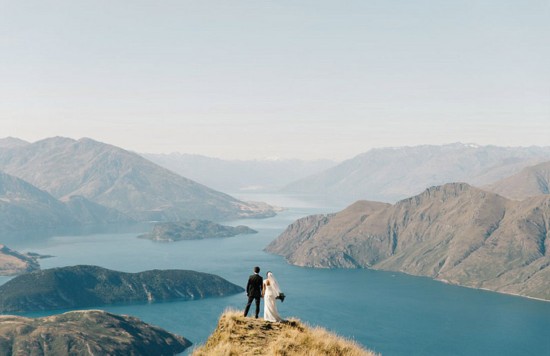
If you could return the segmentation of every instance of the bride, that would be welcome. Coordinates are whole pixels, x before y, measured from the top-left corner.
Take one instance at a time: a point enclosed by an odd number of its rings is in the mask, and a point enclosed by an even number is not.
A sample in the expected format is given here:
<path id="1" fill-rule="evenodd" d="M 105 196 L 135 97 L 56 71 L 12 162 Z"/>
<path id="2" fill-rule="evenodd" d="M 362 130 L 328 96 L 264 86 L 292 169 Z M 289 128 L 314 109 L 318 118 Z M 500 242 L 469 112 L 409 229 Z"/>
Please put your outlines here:
<path id="1" fill-rule="evenodd" d="M 272 272 L 267 272 L 267 277 L 263 283 L 262 293 L 262 297 L 264 297 L 264 320 L 274 322 L 279 322 L 283 320 L 280 316 L 277 310 L 276 303 L 276 298 L 281 292 L 278 284 Z"/>

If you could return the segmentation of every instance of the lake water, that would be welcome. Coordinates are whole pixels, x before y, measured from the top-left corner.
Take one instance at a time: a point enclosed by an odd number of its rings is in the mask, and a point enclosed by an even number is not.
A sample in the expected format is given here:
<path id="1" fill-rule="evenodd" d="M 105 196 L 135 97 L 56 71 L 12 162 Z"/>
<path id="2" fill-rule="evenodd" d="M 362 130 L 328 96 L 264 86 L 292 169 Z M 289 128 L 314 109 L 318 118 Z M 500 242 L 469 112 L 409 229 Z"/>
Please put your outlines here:
<path id="1" fill-rule="evenodd" d="M 367 347 L 384 355 L 550 355 L 550 303 L 495 293 L 447 285 L 426 278 L 414 277 L 397 273 L 365 270 L 331 270 L 304 268 L 288 265 L 282 258 L 263 252 L 263 248 L 283 231 L 295 219 L 314 213 L 334 212 L 338 208 L 318 208 L 298 201 L 277 196 L 263 196 L 251 198 L 291 208 L 270 219 L 232 221 L 231 225 L 244 224 L 258 230 L 258 234 L 237 236 L 231 238 L 161 243 L 135 238 L 140 233 L 146 232 L 150 227 L 139 227 L 133 232 L 125 232 L 59 236 L 41 240 L 23 239 L 3 242 L 15 249 L 55 256 L 40 261 L 42 268 L 47 268 L 79 264 L 90 264 L 123 271 L 134 272 L 152 269 L 188 269 L 217 274 L 244 287 L 253 267 L 257 265 L 261 266 L 263 275 L 269 270 L 273 271 L 287 297 L 284 303 L 277 303 L 282 317 L 296 317 L 311 325 L 318 325 L 354 340 Z M 221 313 L 227 308 L 243 309 L 247 297 L 243 293 L 235 296 L 202 300 L 149 304 L 110 306 L 102 309 L 119 314 L 129 314 L 183 336 L 198 344 L 203 343 L 214 329 Z M 41 316 L 53 313 L 25 314 L 28 316 Z M 0 283 L 4 283 L 9 278 L 1 278 Z"/>

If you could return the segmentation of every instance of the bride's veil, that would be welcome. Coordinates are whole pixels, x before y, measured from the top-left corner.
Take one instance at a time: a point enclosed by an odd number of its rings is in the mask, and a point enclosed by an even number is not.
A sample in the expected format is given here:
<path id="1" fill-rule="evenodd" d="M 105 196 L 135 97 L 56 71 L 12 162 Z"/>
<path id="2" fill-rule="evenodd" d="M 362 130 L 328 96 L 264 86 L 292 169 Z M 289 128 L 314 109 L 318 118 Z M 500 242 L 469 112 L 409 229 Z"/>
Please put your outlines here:
<path id="1" fill-rule="evenodd" d="M 275 295 L 279 295 L 281 292 L 281 290 L 277 281 L 272 272 L 268 272 L 267 275 L 269 282 L 270 280 L 270 284 L 273 288 L 274 293 L 275 291 Z"/>

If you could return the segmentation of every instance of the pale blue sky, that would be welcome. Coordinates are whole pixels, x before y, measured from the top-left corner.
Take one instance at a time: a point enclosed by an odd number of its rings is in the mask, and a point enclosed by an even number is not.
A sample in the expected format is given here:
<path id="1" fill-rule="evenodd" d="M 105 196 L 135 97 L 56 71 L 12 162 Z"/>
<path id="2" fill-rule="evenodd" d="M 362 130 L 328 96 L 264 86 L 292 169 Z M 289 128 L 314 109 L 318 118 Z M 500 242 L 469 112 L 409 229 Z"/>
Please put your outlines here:
<path id="1" fill-rule="evenodd" d="M 550 0 L 462 0 L 260 1 L 201 1 L 0 0 L 0 137 L 13 136 L 32 141 L 51 136 L 90 137 L 136 151 L 195 153 L 224 158 L 292 157 L 346 159 L 374 147 L 448 143 L 460 141 L 511 146 L 550 145 Z"/>

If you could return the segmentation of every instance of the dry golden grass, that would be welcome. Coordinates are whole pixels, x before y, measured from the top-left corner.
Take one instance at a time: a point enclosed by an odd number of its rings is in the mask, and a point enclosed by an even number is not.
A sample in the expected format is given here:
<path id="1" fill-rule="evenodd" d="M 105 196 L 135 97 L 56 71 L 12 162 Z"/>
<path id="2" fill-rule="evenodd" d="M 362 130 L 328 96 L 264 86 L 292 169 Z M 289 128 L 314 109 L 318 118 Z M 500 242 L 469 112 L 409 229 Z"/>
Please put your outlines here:
<path id="1" fill-rule="evenodd" d="M 313 328 L 305 325 L 296 319 L 291 319 L 283 323 L 273 323 L 258 319 L 242 317 L 242 311 L 229 310 L 222 314 L 217 327 L 205 344 L 195 350 L 191 356 L 209 356 L 214 355 L 218 356 L 265 355 L 288 356 L 292 355 L 307 356 L 327 355 L 332 356 L 374 356 L 378 354 L 364 349 L 356 343 L 338 336 L 318 327 Z"/>

